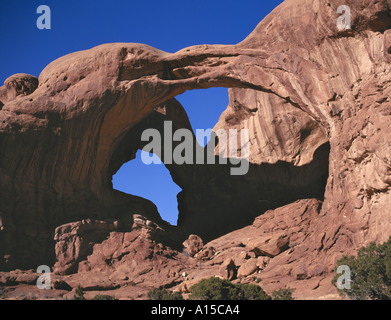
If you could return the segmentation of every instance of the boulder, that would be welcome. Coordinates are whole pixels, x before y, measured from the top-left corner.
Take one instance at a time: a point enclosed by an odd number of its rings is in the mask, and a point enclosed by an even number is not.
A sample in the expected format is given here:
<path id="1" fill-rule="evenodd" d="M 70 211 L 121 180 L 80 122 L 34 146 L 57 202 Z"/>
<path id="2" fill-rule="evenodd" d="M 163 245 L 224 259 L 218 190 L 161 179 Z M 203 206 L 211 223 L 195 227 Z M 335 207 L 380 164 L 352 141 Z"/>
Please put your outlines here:
<path id="1" fill-rule="evenodd" d="M 220 274 L 222 274 L 224 279 L 230 280 L 231 281 L 236 279 L 237 275 L 237 267 L 234 262 L 233 259 L 226 259 L 221 266 L 220 270 Z"/>
<path id="2" fill-rule="evenodd" d="M 184 243 L 183 241 L 184 250 L 192 256 L 196 255 L 203 247 L 203 242 L 201 238 L 199 236 L 195 235 L 190 235 L 186 241 Z"/>
<path id="3" fill-rule="evenodd" d="M 288 236 L 284 233 L 278 233 L 270 235 L 269 237 L 258 237 L 251 240 L 247 243 L 248 247 L 252 248 L 251 251 L 257 256 L 263 256 L 274 257 L 281 253 L 289 248 L 289 240 Z"/>
<path id="4" fill-rule="evenodd" d="M 61 274 L 73 273 L 77 271 L 78 264 L 88 256 L 92 251 L 93 245 L 101 242 L 109 236 L 110 232 L 116 229 L 118 225 L 118 222 L 96 221 L 95 221 L 89 219 L 66 224 L 56 228 L 54 237 L 55 243 L 56 262 L 54 266 L 54 273 Z"/>
<path id="5" fill-rule="evenodd" d="M 29 95 L 37 89 L 38 85 L 38 78 L 34 76 L 27 74 L 20 73 L 11 76 L 5 80 L 4 85 L 0 89 L 0 101 L 1 107 L 6 103 L 11 101 L 15 99 L 20 95 L 25 96 Z"/>
<path id="6" fill-rule="evenodd" d="M 240 266 L 237 272 L 237 274 L 238 278 L 245 277 L 246 277 L 253 274 L 254 273 L 258 270 L 257 262 L 256 259 L 250 259 Z"/>

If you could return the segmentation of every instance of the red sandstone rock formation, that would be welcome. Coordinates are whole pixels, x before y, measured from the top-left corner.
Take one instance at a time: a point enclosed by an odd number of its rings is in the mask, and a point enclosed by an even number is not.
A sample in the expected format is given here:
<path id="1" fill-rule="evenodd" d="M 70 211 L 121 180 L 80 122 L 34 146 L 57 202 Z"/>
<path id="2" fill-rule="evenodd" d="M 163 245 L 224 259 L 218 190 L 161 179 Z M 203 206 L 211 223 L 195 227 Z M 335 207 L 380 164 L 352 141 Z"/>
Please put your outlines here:
<path id="1" fill-rule="evenodd" d="M 329 280 L 335 260 L 344 253 L 351 253 L 372 241 L 383 242 L 391 235 L 391 220 L 389 212 L 391 175 L 390 150 L 390 32 L 391 26 L 390 1 L 352 0 L 339 1 L 287 0 L 266 17 L 244 41 L 234 46 L 212 45 L 193 46 L 171 54 L 140 44 L 108 44 L 60 58 L 45 68 L 38 79 L 25 75 L 13 75 L 0 90 L 0 206 L 1 225 L 0 238 L 1 268 L 26 267 L 55 263 L 54 229 L 61 225 L 87 219 L 94 221 L 113 219 L 129 221 L 134 214 L 141 214 L 172 235 L 176 231 L 161 220 L 155 206 L 147 200 L 113 191 L 110 178 L 122 164 L 130 159 L 140 147 L 139 134 L 146 127 L 161 128 L 163 119 L 172 119 L 177 127 L 189 127 L 182 108 L 174 98 L 186 90 L 221 86 L 230 88 L 230 103 L 215 128 L 249 128 L 251 141 L 250 174 L 237 179 L 228 176 L 224 167 L 191 166 L 186 168 L 168 165 L 174 180 L 185 190 L 179 195 L 180 223 L 174 242 L 181 243 L 191 232 L 200 235 L 205 242 L 250 223 L 266 210 L 286 205 L 298 199 L 311 198 L 268 212 L 256 219 L 250 230 L 259 230 L 243 244 L 222 249 L 221 237 L 215 245 L 211 241 L 197 255 L 213 262 L 218 251 L 250 249 L 252 262 L 240 265 L 238 276 L 246 279 L 261 268 L 266 288 L 278 283 L 298 288 L 309 297 Z M 352 30 L 339 31 L 337 27 L 337 6 L 348 5 L 352 13 Z M 216 271 L 199 270 L 185 281 L 197 280 Z M 87 252 L 79 257 L 68 257 L 72 266 L 81 259 L 96 256 Z M 306 294 L 303 285 L 307 280 L 316 282 Z M 220 267 L 233 266 L 226 254 Z M 165 108 L 168 112 L 157 116 L 156 109 Z M 88 268 L 102 265 L 95 260 Z M 116 242 L 111 235 L 106 241 Z"/>

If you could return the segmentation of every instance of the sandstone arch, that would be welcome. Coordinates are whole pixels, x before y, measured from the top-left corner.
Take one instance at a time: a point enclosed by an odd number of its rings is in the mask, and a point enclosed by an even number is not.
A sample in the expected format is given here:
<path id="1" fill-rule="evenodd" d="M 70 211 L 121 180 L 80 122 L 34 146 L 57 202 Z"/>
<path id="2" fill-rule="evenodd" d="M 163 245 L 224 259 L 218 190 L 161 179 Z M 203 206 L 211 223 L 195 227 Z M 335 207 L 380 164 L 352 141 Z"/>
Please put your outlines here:
<path id="1" fill-rule="evenodd" d="M 139 211 L 156 221 L 161 221 L 154 205 L 143 199 L 113 193 L 110 184 L 111 177 L 125 153 L 121 154 L 121 144 L 128 133 L 150 117 L 155 107 L 180 108 L 174 98 L 187 90 L 220 86 L 232 88 L 231 95 L 239 97 L 246 90 L 256 91 L 247 108 L 235 109 L 235 100 L 231 101 L 230 117 L 221 118 L 217 127 L 250 126 L 248 113 L 258 109 L 260 119 L 264 116 L 258 102 L 263 100 L 267 106 L 276 107 L 287 104 L 308 115 L 308 121 L 317 125 L 306 127 L 306 134 L 299 128 L 299 137 L 317 135 L 315 146 L 309 142 L 306 148 L 288 150 L 283 146 L 275 153 L 263 154 L 255 152 L 254 163 L 276 163 L 282 160 L 294 166 L 303 166 L 311 162 L 316 149 L 330 141 L 330 170 L 319 224 L 313 226 L 314 233 L 302 246 L 317 255 L 317 251 L 326 252 L 325 265 L 330 266 L 336 251 L 354 249 L 372 240 L 381 241 L 388 237 L 391 223 L 388 211 L 390 177 L 388 120 L 390 115 L 388 106 L 390 27 L 390 1 L 367 1 L 346 0 L 343 4 L 350 6 L 354 17 L 351 32 L 340 33 L 336 27 L 338 0 L 323 3 L 317 0 L 288 0 L 278 7 L 242 42 L 235 46 L 207 45 L 191 47 L 171 54 L 140 44 L 107 44 L 60 58 L 47 66 L 38 78 L 38 87 L 34 90 L 22 91 L 3 86 L 0 90 L 0 197 L 4 230 L 1 236 L 10 240 L 1 250 L 14 255 L 16 266 L 34 266 L 51 257 L 50 244 L 51 230 L 59 224 L 87 217 L 102 217 L 123 215 L 130 210 Z M 112 156 L 119 152 L 121 157 Z"/>

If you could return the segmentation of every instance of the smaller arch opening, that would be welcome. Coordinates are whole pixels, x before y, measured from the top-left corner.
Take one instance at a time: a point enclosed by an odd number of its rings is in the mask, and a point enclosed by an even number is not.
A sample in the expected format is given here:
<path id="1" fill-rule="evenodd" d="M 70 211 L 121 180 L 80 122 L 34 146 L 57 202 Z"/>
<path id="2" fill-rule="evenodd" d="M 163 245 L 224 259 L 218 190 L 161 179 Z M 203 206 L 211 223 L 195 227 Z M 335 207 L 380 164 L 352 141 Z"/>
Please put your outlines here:
<path id="1" fill-rule="evenodd" d="M 132 160 L 123 164 L 116 174 L 112 177 L 113 188 L 120 191 L 147 199 L 153 202 L 156 206 L 162 219 L 168 222 L 172 225 L 177 225 L 178 215 L 178 204 L 176 196 L 182 189 L 173 181 L 169 171 L 164 164 L 157 164 L 153 163 L 148 165 L 142 162 L 141 156 L 143 151 L 138 149 L 135 159 Z"/>
<path id="2" fill-rule="evenodd" d="M 148 165 L 142 161 L 142 145 L 138 140 L 144 130 L 151 128 L 163 129 L 163 121 L 171 121 L 170 115 L 177 114 L 177 120 L 179 119 L 179 124 L 186 125 L 185 118 L 178 115 L 185 111 L 189 129 L 196 131 L 198 129 L 204 130 L 207 134 L 203 141 L 197 141 L 203 148 L 209 141 L 213 127 L 228 104 L 228 88 L 212 88 L 210 89 L 188 91 L 177 97 L 178 105 L 166 113 L 154 112 L 150 118 L 134 128 L 124 136 L 112 159 L 110 174 L 113 189 L 149 200 L 155 204 L 162 219 L 174 226 L 178 224 L 179 213 L 177 196 L 183 190 L 174 181 L 179 184 L 183 179 L 183 175 L 169 171 L 171 165 L 166 166 L 158 156 L 153 154 L 147 154 L 147 157 L 157 157 L 155 161 Z"/>

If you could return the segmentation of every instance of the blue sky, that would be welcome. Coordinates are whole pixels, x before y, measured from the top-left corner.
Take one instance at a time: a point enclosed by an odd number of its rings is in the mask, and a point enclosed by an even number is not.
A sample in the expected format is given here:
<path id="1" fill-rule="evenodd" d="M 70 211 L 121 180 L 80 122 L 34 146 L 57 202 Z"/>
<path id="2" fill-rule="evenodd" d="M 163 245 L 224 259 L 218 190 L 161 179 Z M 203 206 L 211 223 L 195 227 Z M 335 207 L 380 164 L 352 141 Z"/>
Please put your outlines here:
<path id="1" fill-rule="evenodd" d="M 1 50 L 0 57 L 0 85 L 10 76 L 16 73 L 27 73 L 38 76 L 45 66 L 54 60 L 68 53 L 88 49 L 104 43 L 119 42 L 129 42 L 144 43 L 168 52 L 175 52 L 188 46 L 200 44 L 235 44 L 243 40 L 267 14 L 271 12 L 283 0 L 196 0 L 137 1 L 131 0 L 0 0 L 0 9 Z M 144 166 L 139 157 L 123 166 L 113 179 L 114 187 L 122 191 L 144 197 L 153 201 L 157 206 L 163 218 L 171 223 L 176 225 L 177 213 L 176 194 L 181 190 L 172 181 L 166 168 L 162 165 Z M 189 91 L 178 97 L 188 113 L 193 129 L 211 129 L 228 103 L 227 89 L 217 88 L 205 90 Z M 48 5 L 51 10 L 51 30 L 40 30 L 35 26 L 39 16 L 36 12 L 39 5 Z"/>

